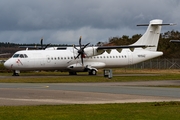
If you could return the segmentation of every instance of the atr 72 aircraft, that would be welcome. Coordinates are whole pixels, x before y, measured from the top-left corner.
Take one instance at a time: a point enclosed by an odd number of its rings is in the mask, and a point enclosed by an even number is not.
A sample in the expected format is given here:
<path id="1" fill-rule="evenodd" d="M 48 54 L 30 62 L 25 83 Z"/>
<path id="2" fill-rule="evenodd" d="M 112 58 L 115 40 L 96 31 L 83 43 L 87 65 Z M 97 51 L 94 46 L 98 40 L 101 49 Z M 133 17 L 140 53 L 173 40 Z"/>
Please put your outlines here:
<path id="1" fill-rule="evenodd" d="M 85 45 L 81 45 L 81 36 L 79 42 L 79 47 L 75 46 L 71 47 L 51 47 L 44 50 L 24 50 L 16 52 L 13 56 L 4 63 L 4 66 L 8 69 L 13 70 L 13 75 L 18 76 L 21 70 L 58 70 L 64 72 L 69 72 L 70 75 L 76 75 L 77 72 L 87 72 L 91 75 L 96 75 L 99 68 L 113 68 L 122 67 L 134 64 L 154 58 L 163 55 L 163 52 L 157 51 L 157 48 L 162 25 L 173 25 L 172 23 L 168 24 L 162 24 L 162 20 L 158 19 L 154 19 L 148 24 L 137 25 L 140 26 L 148 26 L 147 30 L 139 40 L 133 44 L 129 45 L 117 46 L 92 46 L 88 47 L 89 43 Z"/>

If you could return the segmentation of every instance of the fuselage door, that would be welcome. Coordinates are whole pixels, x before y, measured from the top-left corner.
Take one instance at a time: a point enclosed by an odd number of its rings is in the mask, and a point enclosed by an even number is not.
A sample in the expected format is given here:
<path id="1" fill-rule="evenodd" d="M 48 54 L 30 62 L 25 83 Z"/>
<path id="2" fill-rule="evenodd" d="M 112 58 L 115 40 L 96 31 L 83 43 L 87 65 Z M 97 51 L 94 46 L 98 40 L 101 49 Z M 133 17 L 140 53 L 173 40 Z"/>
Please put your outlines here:
<path id="1" fill-rule="evenodd" d="M 128 64 L 131 65 L 133 64 L 133 60 L 132 53 L 130 50 L 127 50 L 128 60 Z"/>

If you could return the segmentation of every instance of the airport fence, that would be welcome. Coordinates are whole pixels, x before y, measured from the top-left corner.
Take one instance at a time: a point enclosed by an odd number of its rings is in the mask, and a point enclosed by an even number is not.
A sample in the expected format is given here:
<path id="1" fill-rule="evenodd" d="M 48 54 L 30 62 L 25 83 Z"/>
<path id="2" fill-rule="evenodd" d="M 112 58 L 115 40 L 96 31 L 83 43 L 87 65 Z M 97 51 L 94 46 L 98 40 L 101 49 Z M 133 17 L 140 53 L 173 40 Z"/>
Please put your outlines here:
<path id="1" fill-rule="evenodd" d="M 173 59 L 175 58 L 171 59 L 165 59 L 167 58 L 162 59 L 156 58 L 157 59 L 153 59 L 146 61 L 133 65 L 128 66 L 128 68 L 141 69 L 180 69 L 180 59 Z"/>

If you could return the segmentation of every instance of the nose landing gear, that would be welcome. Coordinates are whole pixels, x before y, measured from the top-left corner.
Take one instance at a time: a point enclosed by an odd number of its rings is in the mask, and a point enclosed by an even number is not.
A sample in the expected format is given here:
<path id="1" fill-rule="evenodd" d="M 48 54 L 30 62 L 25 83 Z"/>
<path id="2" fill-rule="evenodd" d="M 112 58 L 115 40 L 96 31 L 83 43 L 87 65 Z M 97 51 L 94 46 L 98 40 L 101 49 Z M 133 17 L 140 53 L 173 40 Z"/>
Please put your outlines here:
<path id="1" fill-rule="evenodd" d="M 13 75 L 11 76 L 19 76 L 20 71 L 18 70 L 13 70 Z"/>

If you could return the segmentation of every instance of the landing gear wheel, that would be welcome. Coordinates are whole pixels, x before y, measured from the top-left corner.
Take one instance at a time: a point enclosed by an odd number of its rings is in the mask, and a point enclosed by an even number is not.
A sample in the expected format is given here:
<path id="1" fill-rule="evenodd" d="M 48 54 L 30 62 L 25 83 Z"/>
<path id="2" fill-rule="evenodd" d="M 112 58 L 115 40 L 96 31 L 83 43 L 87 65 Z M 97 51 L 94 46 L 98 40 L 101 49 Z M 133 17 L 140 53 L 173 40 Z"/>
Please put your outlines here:
<path id="1" fill-rule="evenodd" d="M 17 74 L 16 71 L 14 69 L 12 77 L 13 76 L 19 76 L 18 72 Z"/>
<path id="2" fill-rule="evenodd" d="M 91 71 L 90 69 L 89 75 L 96 75 L 97 73 L 97 71 L 93 69 Z"/>

